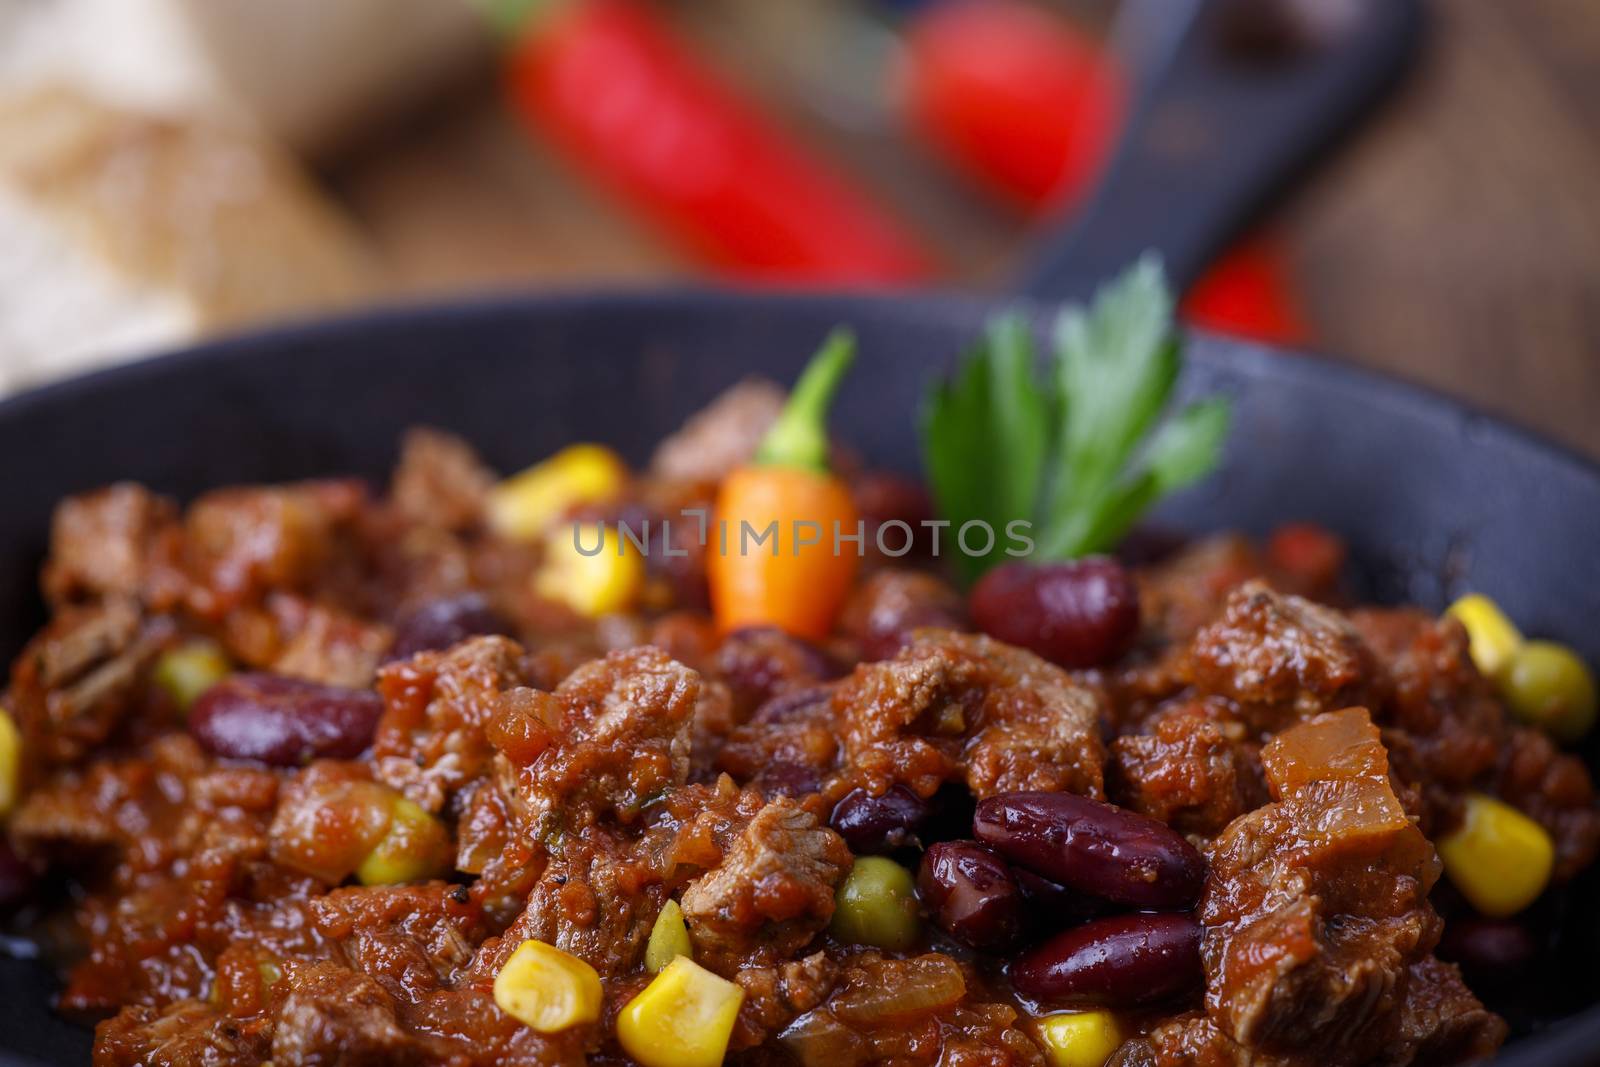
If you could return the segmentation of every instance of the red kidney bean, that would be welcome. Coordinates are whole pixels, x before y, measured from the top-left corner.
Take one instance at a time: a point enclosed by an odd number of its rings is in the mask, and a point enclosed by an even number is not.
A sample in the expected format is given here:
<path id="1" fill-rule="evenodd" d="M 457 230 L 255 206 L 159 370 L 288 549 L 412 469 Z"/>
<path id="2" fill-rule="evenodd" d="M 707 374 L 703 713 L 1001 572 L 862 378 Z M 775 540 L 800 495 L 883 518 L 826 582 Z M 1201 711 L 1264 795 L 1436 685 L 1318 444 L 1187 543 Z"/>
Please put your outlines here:
<path id="1" fill-rule="evenodd" d="M 800 797 L 821 791 L 819 775 L 809 767 L 790 761 L 777 760 L 767 763 L 748 784 L 769 799 L 777 796 Z"/>
<path id="2" fill-rule="evenodd" d="M 410 613 L 397 624 L 389 659 L 405 659 L 424 651 L 444 650 L 470 637 L 493 634 L 513 636 L 510 624 L 493 611 L 485 597 L 477 593 L 468 593 L 463 595 L 430 601 Z"/>
<path id="3" fill-rule="evenodd" d="M 850 488 L 858 513 L 864 524 L 868 546 L 876 545 L 879 526 L 892 521 L 901 522 L 911 529 L 911 556 L 926 556 L 929 550 L 928 529 L 921 524 L 934 517 L 934 506 L 927 489 L 915 479 L 882 470 L 869 470 L 861 473 L 852 480 Z M 885 546 L 898 553 L 906 539 L 905 530 L 898 527 L 883 534 Z"/>
<path id="4" fill-rule="evenodd" d="M 836 805 L 830 818 L 830 824 L 856 854 L 877 855 L 886 854 L 916 844 L 917 832 L 929 814 L 928 804 L 904 786 L 895 785 L 881 796 L 874 796 L 859 787 L 845 795 Z"/>
<path id="5" fill-rule="evenodd" d="M 980 802 L 974 820 L 975 835 L 997 849 L 1013 863 L 1074 890 L 1131 907 L 1165 909 L 1188 908 L 1197 900 L 1207 871 L 1204 859 L 1184 838 L 1161 822 L 1100 801 L 1065 793 L 1007 793 Z"/>
<path id="6" fill-rule="evenodd" d="M 824 686 L 791 690 L 777 695 L 763 703 L 752 713 L 750 721 L 756 723 L 780 723 L 794 716 L 811 713 L 823 705 L 831 703 L 832 691 Z"/>
<path id="7" fill-rule="evenodd" d="M 245 673 L 228 677 L 205 691 L 190 710 L 189 729 L 204 749 L 218 756 L 256 761 L 275 766 L 297 766 L 317 757 L 356 758 L 369 746 L 383 709 L 382 701 L 373 691 L 338 688 L 271 674 Z"/>
<path id="8" fill-rule="evenodd" d="M 1044 564 L 1010 563 L 990 571 L 972 589 L 969 600 L 971 615 L 979 629 L 1002 641 L 1028 649 L 1064 667 L 1086 668 L 1111 662 L 1127 650 L 1139 631 L 1139 607 L 1137 590 L 1127 571 L 1112 558 L 1096 557 L 1069 563 Z"/>
<path id="9" fill-rule="evenodd" d="M 1447 920 L 1437 951 L 1440 958 L 1460 964 L 1464 971 L 1486 978 L 1504 978 L 1529 964 L 1539 953 L 1538 939 L 1523 925 L 1515 921 L 1474 916 L 1462 916 Z"/>
<path id="10" fill-rule="evenodd" d="M 1010 976 L 1015 989 L 1025 996 L 1053 1004 L 1093 1004 L 1120 1007 L 1169 1002 L 1200 991 L 1204 982 L 1200 953 L 1201 927 L 1190 915 L 1138 913 L 1103 918 L 1063 932 L 1024 954 L 1010 966 Z"/>
<path id="11" fill-rule="evenodd" d="M 847 601 L 839 620 L 840 629 L 859 641 L 863 659 L 873 661 L 893 658 L 908 642 L 913 631 L 926 627 L 965 629 L 965 605 L 959 593 L 935 575 L 909 570 L 887 569 L 877 572 L 862 583 Z"/>
<path id="12" fill-rule="evenodd" d="M 934 923 L 957 940 L 979 950 L 993 951 L 1003 949 L 1015 942 L 1022 927 L 1022 895 L 1009 867 L 992 849 L 973 841 L 953 841 L 931 844 L 924 856 L 918 874 L 918 894 L 931 912 Z"/>
<path id="13" fill-rule="evenodd" d="M 736 629 L 727 635 L 714 655 L 713 670 L 730 688 L 737 709 L 747 716 L 785 691 L 839 677 L 845 671 L 830 655 L 806 641 L 773 627 L 759 626 Z"/>

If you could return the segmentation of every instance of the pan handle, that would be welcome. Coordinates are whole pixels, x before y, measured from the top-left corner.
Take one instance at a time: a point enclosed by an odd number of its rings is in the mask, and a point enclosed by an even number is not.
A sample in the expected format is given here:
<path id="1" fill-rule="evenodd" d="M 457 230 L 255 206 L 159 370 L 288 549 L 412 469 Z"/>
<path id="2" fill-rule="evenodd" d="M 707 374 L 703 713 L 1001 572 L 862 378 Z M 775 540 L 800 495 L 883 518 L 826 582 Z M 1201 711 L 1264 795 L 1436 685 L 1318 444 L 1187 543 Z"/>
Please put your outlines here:
<path id="1" fill-rule="evenodd" d="M 1045 238 L 1017 288 L 1024 294 L 1050 300 L 1082 299 L 1148 249 L 1160 253 L 1176 289 L 1186 290 L 1225 247 L 1396 83 L 1416 51 L 1424 22 L 1419 0 L 1355 0 L 1323 4 L 1322 9 L 1346 12 L 1346 18 L 1291 55 L 1276 59 L 1245 55 L 1227 38 L 1226 5 L 1210 0 L 1201 10 L 1138 109 L 1116 157 L 1086 208 L 1072 221 Z"/>

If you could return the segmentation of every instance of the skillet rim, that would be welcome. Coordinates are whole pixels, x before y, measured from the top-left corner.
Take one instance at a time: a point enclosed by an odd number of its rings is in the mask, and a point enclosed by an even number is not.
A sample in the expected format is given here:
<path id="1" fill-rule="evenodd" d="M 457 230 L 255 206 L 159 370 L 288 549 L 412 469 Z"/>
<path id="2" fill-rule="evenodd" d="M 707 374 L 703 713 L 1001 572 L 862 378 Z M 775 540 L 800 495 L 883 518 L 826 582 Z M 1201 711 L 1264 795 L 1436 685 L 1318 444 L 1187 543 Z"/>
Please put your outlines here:
<path id="1" fill-rule="evenodd" d="M 65 377 L 0 399 L 0 423 L 38 406 L 66 402 L 84 390 L 113 390 L 151 374 L 182 374 L 214 362 L 244 360 L 315 338 L 343 350 L 358 344 L 363 334 L 422 321 L 441 328 L 494 316 L 589 313 L 664 312 L 701 316 L 766 309 L 837 310 L 842 321 L 860 312 L 884 318 L 921 319 L 940 328 L 971 328 L 997 310 L 1020 311 L 1039 324 L 1054 312 L 1052 303 L 1034 298 L 941 291 L 857 292 L 734 289 L 692 285 L 639 287 L 584 286 L 531 289 L 508 287 L 467 295 L 388 302 L 336 314 L 297 318 L 221 335 L 197 343 Z M 1251 378 L 1308 381 L 1316 387 L 1339 390 L 1394 407 L 1406 418 L 1431 422 L 1456 435 L 1483 434 L 1495 443 L 1557 463 L 1594 490 L 1600 503 L 1600 457 L 1590 457 L 1511 418 L 1494 414 L 1436 388 L 1309 350 L 1285 349 L 1188 327 L 1185 331 L 1199 342 L 1188 350 L 1194 363 Z M 1556 1063 L 1575 1065 L 1600 1062 L 1600 1006 L 1599 1002 L 1509 1046 L 1493 1061 L 1503 1067 Z M 0 1063 L 36 1064 L 0 1048 Z M 929 356 L 929 369 L 945 364 L 943 357 Z"/>
<path id="2" fill-rule="evenodd" d="M 708 312 L 761 304 L 800 308 L 829 306 L 880 310 L 911 307 L 929 318 L 980 321 L 988 313 L 1020 310 L 1037 323 L 1047 321 L 1060 305 L 1033 297 L 940 290 L 862 292 L 798 289 L 745 289 L 704 285 L 637 286 L 505 287 L 472 294 L 384 302 L 332 314 L 296 317 L 230 332 L 172 349 L 155 351 L 37 385 L 0 398 L 0 419 L 83 388 L 113 388 L 123 381 L 220 359 L 244 358 L 258 351 L 316 336 L 356 335 L 370 328 L 408 321 L 443 321 L 489 315 L 595 308 L 610 305 L 642 310 L 668 308 Z M 1318 384 L 1371 393 L 1406 403 L 1411 414 L 1459 422 L 1458 433 L 1485 432 L 1552 459 L 1600 487 L 1600 455 L 1592 456 L 1513 417 L 1497 413 L 1432 385 L 1345 360 L 1318 348 L 1290 348 L 1185 325 L 1184 334 L 1200 342 L 1188 350 L 1186 358 L 1224 370 L 1244 364 L 1250 374 L 1311 378 Z"/>

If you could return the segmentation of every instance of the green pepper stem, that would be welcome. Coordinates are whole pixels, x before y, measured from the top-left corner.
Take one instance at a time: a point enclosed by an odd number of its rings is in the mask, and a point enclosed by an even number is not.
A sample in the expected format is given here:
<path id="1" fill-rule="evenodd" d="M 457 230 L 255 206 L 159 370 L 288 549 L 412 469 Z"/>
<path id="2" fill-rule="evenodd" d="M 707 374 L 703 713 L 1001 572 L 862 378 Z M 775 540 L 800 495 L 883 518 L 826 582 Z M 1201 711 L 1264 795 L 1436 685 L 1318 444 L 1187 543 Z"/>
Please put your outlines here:
<path id="1" fill-rule="evenodd" d="M 854 361 L 856 342 L 853 332 L 841 327 L 833 331 L 799 377 L 783 410 L 761 443 L 754 457 L 757 464 L 797 467 L 824 473 L 829 471 L 829 439 L 827 429 L 827 414 L 842 379 Z"/>

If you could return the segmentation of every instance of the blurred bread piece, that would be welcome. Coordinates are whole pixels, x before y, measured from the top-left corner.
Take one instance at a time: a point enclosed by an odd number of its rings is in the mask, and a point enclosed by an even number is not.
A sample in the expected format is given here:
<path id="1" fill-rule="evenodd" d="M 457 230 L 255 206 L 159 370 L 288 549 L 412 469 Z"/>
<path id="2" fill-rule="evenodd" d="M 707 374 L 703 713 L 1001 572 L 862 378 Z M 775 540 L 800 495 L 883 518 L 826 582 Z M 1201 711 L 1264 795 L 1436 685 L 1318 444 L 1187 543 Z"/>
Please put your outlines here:
<path id="1" fill-rule="evenodd" d="M 141 3 L 169 3 L 182 13 L 223 87 L 271 132 L 303 152 L 322 153 L 419 102 L 470 71 L 485 69 L 491 60 L 491 42 L 482 17 L 466 0 L 135 0 Z M 122 4 L 132 0 L 100 0 Z"/>
<path id="2" fill-rule="evenodd" d="M 80 92 L 55 88 L 0 99 L 0 231 L 8 235 L 0 244 L 0 390 L 115 358 L 184 342 L 207 332 L 344 305 L 374 293 L 380 284 L 376 263 L 351 223 L 321 196 L 292 160 L 265 138 L 227 121 L 157 117 L 114 109 Z"/>
<path id="3" fill-rule="evenodd" d="M 170 114 L 210 114 L 253 123 L 300 154 L 322 155 L 341 146 L 350 135 L 361 136 L 453 83 L 492 68 L 492 42 L 482 16 L 465 0 L 0 0 L 0 86 L 70 84 L 119 107 Z"/>

